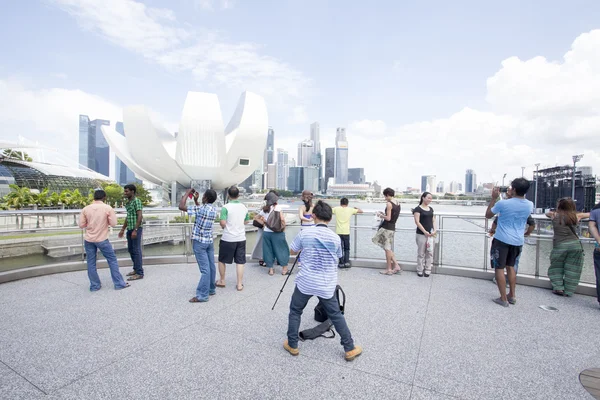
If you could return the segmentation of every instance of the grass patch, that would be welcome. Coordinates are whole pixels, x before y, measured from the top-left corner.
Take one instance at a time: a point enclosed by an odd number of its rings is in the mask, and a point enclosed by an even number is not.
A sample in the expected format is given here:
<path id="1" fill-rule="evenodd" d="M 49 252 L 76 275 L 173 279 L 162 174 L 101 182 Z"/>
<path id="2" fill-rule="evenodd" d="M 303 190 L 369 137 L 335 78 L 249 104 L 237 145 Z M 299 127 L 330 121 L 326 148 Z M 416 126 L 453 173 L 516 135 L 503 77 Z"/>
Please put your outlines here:
<path id="1" fill-rule="evenodd" d="M 67 235 L 80 234 L 81 230 L 75 230 L 71 231 L 62 232 L 44 233 L 36 233 L 16 235 L 10 235 L 4 236 L 0 235 L 0 240 L 21 239 L 39 237 L 45 237 L 60 236 Z"/>

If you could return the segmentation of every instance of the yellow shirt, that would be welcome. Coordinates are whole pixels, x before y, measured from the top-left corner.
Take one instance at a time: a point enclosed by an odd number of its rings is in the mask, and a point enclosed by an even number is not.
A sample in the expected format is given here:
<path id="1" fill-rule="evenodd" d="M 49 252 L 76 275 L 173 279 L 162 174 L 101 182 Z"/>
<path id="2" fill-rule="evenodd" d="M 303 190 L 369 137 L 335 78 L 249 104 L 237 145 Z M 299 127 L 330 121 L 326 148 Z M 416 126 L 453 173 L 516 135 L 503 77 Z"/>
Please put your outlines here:
<path id="1" fill-rule="evenodd" d="M 332 209 L 333 213 L 336 217 L 336 233 L 340 235 L 350 235 L 350 222 L 351 216 L 357 214 L 358 210 L 356 208 L 347 206 L 345 207 L 337 206 Z"/>

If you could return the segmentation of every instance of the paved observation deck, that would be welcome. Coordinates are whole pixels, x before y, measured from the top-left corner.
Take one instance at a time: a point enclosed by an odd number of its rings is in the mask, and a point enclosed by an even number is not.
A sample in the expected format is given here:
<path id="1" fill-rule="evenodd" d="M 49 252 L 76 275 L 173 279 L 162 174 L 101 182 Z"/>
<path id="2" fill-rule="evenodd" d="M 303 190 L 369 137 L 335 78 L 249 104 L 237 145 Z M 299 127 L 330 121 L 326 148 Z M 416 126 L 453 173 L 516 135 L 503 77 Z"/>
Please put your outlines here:
<path id="1" fill-rule="evenodd" d="M 576 295 L 572 298 L 557 297 L 544 288 L 517 286 L 518 304 L 505 309 L 491 302 L 498 290 L 490 281 L 434 274 L 429 278 L 418 278 L 413 271 L 397 276 L 382 276 L 373 268 L 354 268 L 340 272 L 340 282 L 347 295 L 347 320 L 356 342 L 364 347 L 364 354 L 353 362 L 345 362 L 338 338 L 300 342 L 300 357 L 292 357 L 282 349 L 287 327 L 287 313 L 295 275 L 289 281 L 274 311 L 270 309 L 285 279 L 282 275 L 268 276 L 266 269 L 250 263 L 245 270 L 245 290 L 236 292 L 234 268 L 228 267 L 227 286 L 204 304 L 189 304 L 200 274 L 195 264 L 147 265 L 145 280 L 132 282 L 132 287 L 121 291 L 113 291 L 108 269 L 99 270 L 104 286 L 100 292 L 90 293 L 85 270 L 39 277 L 0 284 L 0 399 L 176 399 L 199 398 L 232 399 L 324 399 L 345 398 L 368 399 L 581 399 L 592 398 L 577 380 L 580 372 L 600 365 L 600 310 L 594 297 Z M 303 317 L 302 329 L 314 326 L 312 299 Z M 539 305 L 555 306 L 559 312 L 542 311 Z"/>

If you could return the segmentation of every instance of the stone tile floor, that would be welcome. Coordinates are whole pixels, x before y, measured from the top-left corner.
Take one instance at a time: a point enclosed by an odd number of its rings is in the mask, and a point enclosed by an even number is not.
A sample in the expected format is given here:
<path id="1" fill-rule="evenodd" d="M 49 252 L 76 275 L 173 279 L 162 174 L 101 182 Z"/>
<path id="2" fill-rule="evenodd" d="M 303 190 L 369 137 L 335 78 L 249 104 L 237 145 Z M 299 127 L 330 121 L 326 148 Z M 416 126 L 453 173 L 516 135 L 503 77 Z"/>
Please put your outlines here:
<path id="1" fill-rule="evenodd" d="M 490 281 L 439 275 L 419 279 L 414 272 L 396 276 L 382 276 L 375 269 L 361 268 L 340 271 L 340 282 L 347 295 L 347 320 L 356 342 L 364 347 L 364 354 L 353 362 L 345 362 L 339 338 L 300 342 L 300 357 L 291 357 L 282 348 L 287 326 L 287 309 L 294 282 L 291 278 L 274 311 L 270 309 L 285 279 L 282 275 L 268 276 L 266 269 L 253 264 L 246 266 L 245 289 L 237 293 L 233 267 L 228 267 L 227 286 L 205 304 L 190 304 L 200 272 L 195 264 L 148 266 L 145 280 L 133 282 L 131 289 L 113 291 L 108 269 L 99 270 L 104 286 L 101 291 L 90 294 L 85 270 L 0 284 L 0 399 L 178 399 L 197 398 L 232 399 L 452 399 L 591 399 L 577 379 L 581 370 L 600 366 L 600 309 L 594 297 L 560 298 L 543 289 L 518 286 L 518 304 L 505 309 L 490 301 L 498 292 Z M 304 316 L 302 329 L 316 325 L 311 315 L 316 299 L 311 300 Z M 557 306 L 558 312 L 543 311 L 539 305 Z"/>

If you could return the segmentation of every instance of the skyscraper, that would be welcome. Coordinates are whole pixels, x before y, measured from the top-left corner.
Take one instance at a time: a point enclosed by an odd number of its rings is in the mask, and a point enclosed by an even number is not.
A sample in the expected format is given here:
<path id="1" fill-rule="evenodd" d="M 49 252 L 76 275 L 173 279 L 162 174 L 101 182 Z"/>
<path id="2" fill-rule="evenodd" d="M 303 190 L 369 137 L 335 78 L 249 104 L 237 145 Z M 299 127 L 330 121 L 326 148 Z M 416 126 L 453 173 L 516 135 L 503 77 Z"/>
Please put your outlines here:
<path id="1" fill-rule="evenodd" d="M 424 175 L 423 177 L 422 175 L 421 186 L 421 192 L 432 192 L 436 190 L 437 189 L 436 184 L 436 176 L 434 175 Z"/>
<path id="2" fill-rule="evenodd" d="M 315 122 L 310 125 L 310 139 L 313 141 L 314 145 L 314 151 L 315 153 L 319 153 L 321 152 L 320 143 L 320 126 L 318 122 Z"/>
<path id="3" fill-rule="evenodd" d="M 311 140 L 304 140 L 298 144 L 298 161 L 297 165 L 300 167 L 309 166 L 313 165 L 314 153 L 314 142 Z"/>
<path id="4" fill-rule="evenodd" d="M 302 192 L 304 185 L 304 167 L 290 167 L 289 169 L 288 186 L 288 190 L 294 193 L 298 193 Z"/>
<path id="5" fill-rule="evenodd" d="M 436 189 L 436 193 L 443 193 L 445 192 L 445 188 L 444 181 L 440 181 L 437 185 Z"/>
<path id="6" fill-rule="evenodd" d="M 141 183 L 141 180 L 135 178 L 135 174 L 117 157 L 115 157 L 115 179 L 119 185 L 125 185 L 131 183 Z M 115 125 L 115 130 L 123 136 L 125 136 L 124 127 L 122 122 L 117 122 Z"/>
<path id="7" fill-rule="evenodd" d="M 349 182 L 353 182 L 355 184 L 364 184 L 365 182 L 364 168 L 349 168 L 348 171 L 348 180 Z"/>
<path id="8" fill-rule="evenodd" d="M 272 127 L 269 127 L 267 141 L 263 163 L 263 172 L 266 173 L 269 164 L 274 164 L 274 131 Z"/>
<path id="9" fill-rule="evenodd" d="M 267 184 L 266 189 L 276 189 L 277 181 L 277 168 L 276 164 L 269 164 L 267 170 Z"/>
<path id="10" fill-rule="evenodd" d="M 469 169 L 466 170 L 465 179 L 465 192 L 468 193 L 473 193 L 477 191 L 476 175 L 474 171 L 475 170 Z"/>
<path id="11" fill-rule="evenodd" d="M 346 136 L 345 128 L 337 128 L 336 135 L 336 145 L 335 168 L 335 183 L 339 184 L 348 183 L 348 144 Z"/>
<path id="12" fill-rule="evenodd" d="M 106 176 L 110 177 L 110 148 L 101 131 L 101 125 L 110 125 L 110 121 L 98 119 L 91 121 L 87 115 L 79 115 L 79 162 L 82 166 L 86 167 Z"/>
<path id="13" fill-rule="evenodd" d="M 325 148 L 325 168 L 324 185 L 324 189 L 327 190 L 327 186 L 330 178 L 334 178 L 335 174 L 335 148 Z"/>
<path id="14" fill-rule="evenodd" d="M 318 191 L 319 187 L 319 169 L 315 166 L 310 166 L 308 167 L 303 167 L 304 171 L 303 172 L 303 190 L 308 190 L 314 193 Z"/>
<path id="15" fill-rule="evenodd" d="M 279 189 L 287 190 L 287 184 L 289 173 L 288 152 L 283 149 L 279 148 L 277 151 L 277 181 L 276 188 Z"/>

